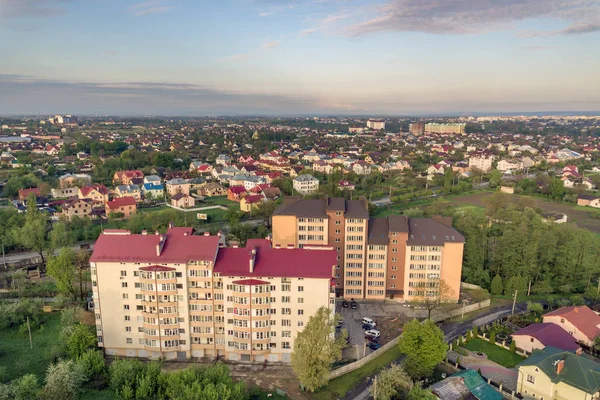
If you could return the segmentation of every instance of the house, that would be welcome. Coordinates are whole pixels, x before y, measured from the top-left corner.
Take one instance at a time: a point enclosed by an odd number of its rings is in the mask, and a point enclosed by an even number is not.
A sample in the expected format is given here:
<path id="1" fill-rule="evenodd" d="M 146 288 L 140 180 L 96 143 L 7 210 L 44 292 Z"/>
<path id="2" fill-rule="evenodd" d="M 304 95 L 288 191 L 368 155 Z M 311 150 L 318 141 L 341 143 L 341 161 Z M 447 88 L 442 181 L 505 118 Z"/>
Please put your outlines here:
<path id="1" fill-rule="evenodd" d="M 303 166 L 295 166 L 290 169 L 290 177 L 293 178 L 297 177 L 304 168 Z"/>
<path id="2" fill-rule="evenodd" d="M 442 175 L 446 172 L 445 171 L 444 165 L 437 163 L 439 164 L 435 164 L 428 167 L 427 172 L 427 173 L 429 176 L 438 174 Z"/>
<path id="3" fill-rule="evenodd" d="M 171 197 L 171 205 L 175 207 L 184 208 L 191 208 L 195 206 L 195 199 L 187 194 L 185 194 L 181 192 L 179 192 Z"/>
<path id="4" fill-rule="evenodd" d="M 264 202 L 264 197 L 261 195 L 250 195 L 243 197 L 240 201 L 240 210 L 244 212 L 251 212 L 252 208 L 253 209 L 259 208 L 257 207 Z"/>
<path id="5" fill-rule="evenodd" d="M 174 178 L 166 182 L 166 188 L 167 192 L 171 197 L 179 193 L 183 193 L 189 196 L 190 190 L 190 184 L 187 180 L 180 178 Z"/>
<path id="6" fill-rule="evenodd" d="M 78 191 L 79 191 L 79 187 L 75 186 L 71 187 L 59 188 L 52 188 L 50 191 L 50 196 L 53 198 L 64 198 L 77 197 Z"/>
<path id="7" fill-rule="evenodd" d="M 495 158 L 494 154 L 486 151 L 481 151 L 483 152 L 479 152 L 471 154 L 469 158 L 469 168 L 475 168 L 481 171 L 485 172 L 489 172 L 492 168 L 493 162 Z"/>
<path id="8" fill-rule="evenodd" d="M 142 186 L 141 190 L 144 196 L 144 198 L 161 199 L 164 197 L 164 187 L 162 184 L 158 183 L 144 183 Z"/>
<path id="9" fill-rule="evenodd" d="M 338 186 L 339 190 L 347 190 L 351 191 L 355 189 L 355 185 L 352 183 L 346 180 L 341 180 L 338 182 Z"/>
<path id="10" fill-rule="evenodd" d="M 277 187 L 267 187 L 263 189 L 261 194 L 264 196 L 265 199 L 272 201 L 276 200 L 281 197 L 281 192 L 279 188 Z"/>
<path id="11" fill-rule="evenodd" d="M 83 199 L 89 199 L 93 200 L 95 204 L 101 205 L 105 205 L 108 201 L 108 189 L 103 185 L 97 184 L 86 186 L 79 189 L 78 194 L 78 198 Z"/>
<path id="12" fill-rule="evenodd" d="M 232 161 L 230 157 L 226 155 L 222 154 L 220 154 L 216 159 L 215 163 L 218 165 L 222 165 L 225 166 L 230 165 Z"/>
<path id="13" fill-rule="evenodd" d="M 534 350 L 543 349 L 548 346 L 554 347 L 566 351 L 576 351 L 580 348 L 575 339 L 567 332 L 557 325 L 550 323 L 534 323 L 516 332 L 511 335 L 515 343 L 517 348 L 532 353 Z"/>
<path id="14" fill-rule="evenodd" d="M 429 390 L 438 398 L 442 400 L 458 400 L 462 399 L 469 400 L 502 400 L 503 396 L 490 385 L 474 370 L 467 369 L 456 373 L 439 382 L 436 383 L 429 387 Z"/>
<path id="15" fill-rule="evenodd" d="M 318 190 L 319 184 L 318 179 L 309 174 L 300 175 L 293 179 L 293 189 L 301 194 L 309 194 L 314 193 Z"/>
<path id="16" fill-rule="evenodd" d="M 115 197 L 133 197 L 137 201 L 141 201 L 142 192 L 139 186 L 134 184 L 128 185 L 118 185 L 115 189 Z"/>
<path id="17" fill-rule="evenodd" d="M 214 182 L 209 182 L 211 183 L 206 183 L 199 188 L 197 192 L 199 195 L 207 197 L 222 196 L 227 195 L 227 191 L 226 188 L 219 184 Z"/>
<path id="18" fill-rule="evenodd" d="M 230 200 L 239 202 L 241 199 L 247 195 L 247 191 L 244 186 L 230 186 L 227 191 L 227 198 Z"/>
<path id="19" fill-rule="evenodd" d="M 137 178 L 144 179 L 144 174 L 139 170 L 126 170 L 124 171 L 116 171 L 113 177 L 113 184 L 116 183 L 126 184 L 127 185 L 133 183 L 132 179 Z"/>
<path id="20" fill-rule="evenodd" d="M 318 160 L 313 163 L 312 168 L 314 171 L 326 174 L 331 174 L 334 168 L 332 165 L 327 163 L 322 160 Z"/>
<path id="21" fill-rule="evenodd" d="M 19 189 L 18 194 L 19 200 L 22 201 L 26 201 L 29 195 L 32 193 L 37 197 L 41 196 L 41 193 L 39 188 L 31 188 L 27 189 Z"/>
<path id="22" fill-rule="evenodd" d="M 273 171 L 266 174 L 265 178 L 267 182 L 267 183 L 271 183 L 275 180 L 278 179 L 283 178 L 283 173 L 280 171 Z"/>
<path id="23" fill-rule="evenodd" d="M 514 187 L 510 186 L 501 186 L 500 189 L 501 193 L 514 194 Z"/>
<path id="24" fill-rule="evenodd" d="M 145 176 L 143 180 L 143 183 L 148 183 L 156 185 L 162 184 L 162 179 L 157 175 L 147 175 L 149 176 Z"/>
<path id="25" fill-rule="evenodd" d="M 578 354 L 548 346 L 543 349 L 534 351 L 530 356 L 518 365 L 518 371 L 517 392 L 525 399 L 548 399 L 581 400 L 598 399 L 600 395 L 600 364 Z"/>
<path id="26" fill-rule="evenodd" d="M 83 186 L 91 184 L 91 176 L 87 174 L 66 174 L 59 177 L 59 183 L 61 188 L 68 188 L 76 186 Z"/>
<path id="27" fill-rule="evenodd" d="M 372 167 L 365 162 L 363 161 L 356 161 L 352 166 L 352 171 L 358 175 L 367 175 L 371 174 L 372 170 Z"/>
<path id="28" fill-rule="evenodd" d="M 191 172 L 204 173 L 210 173 L 213 171 L 213 167 L 209 164 L 196 161 L 195 162 L 191 162 L 190 165 L 189 171 Z"/>
<path id="29" fill-rule="evenodd" d="M 81 217 L 85 217 L 91 215 L 93 210 L 93 201 L 89 199 L 83 199 L 75 198 L 70 200 L 66 203 L 62 205 L 62 215 L 63 215 L 70 220 L 75 216 Z"/>
<path id="30" fill-rule="evenodd" d="M 120 197 L 106 203 L 105 207 L 106 215 L 122 213 L 124 218 L 128 218 L 137 212 L 136 198 L 129 196 L 124 197 Z"/>
<path id="31" fill-rule="evenodd" d="M 515 171 L 524 169 L 523 163 L 521 160 L 515 159 L 508 160 L 504 159 L 505 160 L 500 160 L 497 165 L 496 169 L 503 172 L 508 170 Z"/>
<path id="32" fill-rule="evenodd" d="M 587 206 L 596 208 L 600 208 L 600 197 L 592 195 L 578 195 L 577 205 L 582 206 Z"/>
<path id="33" fill-rule="evenodd" d="M 600 316 L 593 311 L 589 307 L 585 306 L 573 306 L 563 307 L 546 314 L 543 317 L 543 322 L 556 324 L 573 336 L 577 341 L 589 347 L 594 346 L 594 340 L 600 333 Z"/>

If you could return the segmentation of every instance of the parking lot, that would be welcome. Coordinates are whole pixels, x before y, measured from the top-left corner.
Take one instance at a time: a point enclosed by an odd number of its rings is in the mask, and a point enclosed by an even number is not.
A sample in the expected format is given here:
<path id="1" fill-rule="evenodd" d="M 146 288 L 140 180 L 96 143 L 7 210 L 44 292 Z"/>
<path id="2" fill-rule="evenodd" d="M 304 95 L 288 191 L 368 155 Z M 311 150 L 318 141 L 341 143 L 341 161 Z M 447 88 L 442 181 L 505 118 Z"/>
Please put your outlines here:
<path id="1" fill-rule="evenodd" d="M 377 341 L 381 346 L 396 337 L 401 333 L 400 329 L 403 324 L 410 320 L 402 315 L 402 305 L 397 304 L 359 303 L 357 309 L 345 308 L 342 307 L 342 300 L 340 299 L 336 304 L 336 312 L 341 315 L 343 322 L 341 329 L 346 329 L 350 340 L 349 346 L 344 351 L 342 356 L 346 359 L 359 359 L 373 351 L 369 348 L 365 346 L 366 341 L 363 328 L 362 319 L 364 317 L 373 319 L 377 325 L 375 329 L 379 330 L 381 335 Z"/>

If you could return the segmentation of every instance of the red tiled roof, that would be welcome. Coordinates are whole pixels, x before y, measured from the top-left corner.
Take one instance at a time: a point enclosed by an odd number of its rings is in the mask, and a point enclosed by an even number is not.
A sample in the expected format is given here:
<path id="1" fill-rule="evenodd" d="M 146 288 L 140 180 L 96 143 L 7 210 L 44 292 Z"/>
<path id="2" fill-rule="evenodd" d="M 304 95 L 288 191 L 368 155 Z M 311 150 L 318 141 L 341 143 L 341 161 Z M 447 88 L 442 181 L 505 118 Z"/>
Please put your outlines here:
<path id="1" fill-rule="evenodd" d="M 267 281 L 263 281 L 256 279 L 246 279 L 244 280 L 240 280 L 231 282 L 234 284 L 251 286 L 260 285 L 268 285 L 271 283 Z"/>
<path id="2" fill-rule="evenodd" d="M 511 336 L 530 336 L 537 339 L 545 346 L 555 347 L 567 351 L 576 351 L 579 347 L 574 337 L 557 325 L 552 323 L 534 323 L 516 332 Z"/>
<path id="3" fill-rule="evenodd" d="M 169 271 L 173 271 L 176 269 L 171 267 L 163 266 L 156 265 L 154 266 L 149 266 L 138 268 L 141 270 L 145 271 L 160 272 Z"/>
<path id="4" fill-rule="evenodd" d="M 332 275 L 332 268 L 337 262 L 337 252 L 333 250 L 284 249 L 258 248 L 253 272 L 249 272 L 249 260 L 251 248 L 224 248 L 219 250 L 214 270 L 224 276 L 267 277 L 294 277 L 330 279 Z"/>
<path id="5" fill-rule="evenodd" d="M 246 203 L 256 203 L 262 201 L 263 197 L 262 195 L 248 195 L 250 196 L 246 196 L 244 199 Z"/>
<path id="6" fill-rule="evenodd" d="M 107 201 L 107 206 L 111 209 L 113 209 L 124 206 L 129 206 L 136 205 L 136 199 L 130 196 L 124 196 L 126 197 L 117 198 L 111 201 Z"/>
<path id="7" fill-rule="evenodd" d="M 218 248 L 219 236 L 193 236 L 191 228 L 170 228 L 166 235 L 166 241 L 160 254 L 157 256 L 157 246 L 164 235 L 146 234 L 128 234 L 124 230 L 111 231 L 105 230 L 96 241 L 93 253 L 90 259 L 91 262 L 131 262 L 154 263 L 186 263 L 191 260 L 214 261 Z"/>
<path id="8" fill-rule="evenodd" d="M 597 327 L 600 323 L 600 316 L 586 306 L 567 306 L 543 315 L 545 323 L 546 317 L 553 316 L 558 316 L 566 319 L 575 326 L 591 340 L 593 340 L 596 336 L 600 335 L 600 328 Z"/>
<path id="9" fill-rule="evenodd" d="M 104 185 L 100 185 L 96 184 L 95 185 L 91 185 L 82 187 L 80 190 L 83 195 L 83 196 L 87 196 L 92 190 L 95 190 L 104 195 L 104 194 L 108 194 L 108 190 Z"/>
<path id="10" fill-rule="evenodd" d="M 41 194 L 39 188 L 31 188 L 27 189 L 21 189 L 18 191 L 19 195 L 19 196 L 26 197 L 31 193 L 33 193 L 37 196 L 39 196 Z"/>
<path id="11" fill-rule="evenodd" d="M 247 192 L 244 186 L 232 186 L 227 189 L 233 193 L 238 194 Z"/>

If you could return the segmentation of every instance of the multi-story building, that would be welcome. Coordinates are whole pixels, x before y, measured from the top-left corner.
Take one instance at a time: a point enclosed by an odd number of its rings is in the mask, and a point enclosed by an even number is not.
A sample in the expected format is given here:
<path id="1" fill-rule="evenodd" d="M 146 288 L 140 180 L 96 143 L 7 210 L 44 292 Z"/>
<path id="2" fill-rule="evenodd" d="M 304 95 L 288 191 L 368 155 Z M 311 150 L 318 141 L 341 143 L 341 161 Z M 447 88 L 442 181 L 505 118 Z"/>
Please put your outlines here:
<path id="1" fill-rule="evenodd" d="M 424 134 L 425 130 L 425 123 L 423 122 L 417 122 L 415 123 L 411 123 L 409 126 L 409 132 L 412 134 L 416 136 L 420 136 Z"/>
<path id="2" fill-rule="evenodd" d="M 432 133 L 451 134 L 466 134 L 466 123 L 426 123 L 424 130 L 426 132 Z"/>
<path id="3" fill-rule="evenodd" d="M 366 199 L 352 200 L 334 198 L 302 200 L 288 196 L 275 211 L 272 220 L 274 246 L 284 247 L 288 246 L 299 247 L 318 245 L 335 246 L 338 261 L 335 272 L 337 294 L 347 299 L 394 299 L 398 301 L 411 301 L 436 295 L 440 279 L 444 280 L 453 290 L 452 299 L 458 300 L 462 267 L 464 237 L 451 227 L 451 218 L 410 218 L 403 216 L 390 216 L 386 218 L 369 218 L 368 205 Z"/>
<path id="4" fill-rule="evenodd" d="M 367 127 L 374 130 L 384 130 L 385 128 L 385 120 L 383 119 L 369 119 L 367 122 Z"/>
<path id="5" fill-rule="evenodd" d="M 472 153 L 469 158 L 469 168 L 475 168 L 479 170 L 484 172 L 488 172 L 493 169 L 493 163 L 495 159 L 495 155 L 493 153 L 484 151 L 482 152 Z"/>
<path id="6" fill-rule="evenodd" d="M 245 248 L 225 248 L 223 236 L 193 235 L 193 228 L 170 228 L 166 234 L 133 234 L 125 230 L 104 230 L 96 243 L 90 260 L 98 343 L 110 355 L 173 359 L 208 357 L 240 361 L 258 361 L 289 362 L 295 338 L 319 307 L 334 308 L 333 269 L 336 263 L 336 253 L 331 247 L 273 248 L 268 240 L 250 239 Z"/>
<path id="7" fill-rule="evenodd" d="M 314 193 L 318 190 L 319 186 L 319 180 L 311 175 L 309 174 L 304 174 L 298 176 L 293 179 L 293 189 L 301 194 L 309 194 Z"/>

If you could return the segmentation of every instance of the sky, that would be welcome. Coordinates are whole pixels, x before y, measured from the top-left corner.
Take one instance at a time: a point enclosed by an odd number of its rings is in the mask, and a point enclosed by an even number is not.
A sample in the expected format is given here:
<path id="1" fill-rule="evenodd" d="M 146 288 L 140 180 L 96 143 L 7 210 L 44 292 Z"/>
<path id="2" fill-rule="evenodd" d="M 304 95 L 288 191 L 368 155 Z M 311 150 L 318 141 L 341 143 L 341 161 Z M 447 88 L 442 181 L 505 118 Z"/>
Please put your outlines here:
<path id="1" fill-rule="evenodd" d="M 600 111 L 600 0 L 146 0 L 0 0 L 0 115 L 22 114 L 131 115 L 304 115 L 323 114 L 386 115 L 449 115 L 454 114 L 550 111 Z"/>

